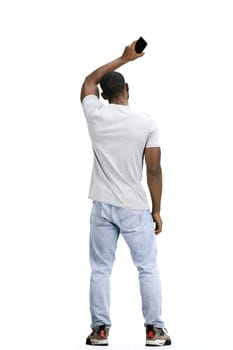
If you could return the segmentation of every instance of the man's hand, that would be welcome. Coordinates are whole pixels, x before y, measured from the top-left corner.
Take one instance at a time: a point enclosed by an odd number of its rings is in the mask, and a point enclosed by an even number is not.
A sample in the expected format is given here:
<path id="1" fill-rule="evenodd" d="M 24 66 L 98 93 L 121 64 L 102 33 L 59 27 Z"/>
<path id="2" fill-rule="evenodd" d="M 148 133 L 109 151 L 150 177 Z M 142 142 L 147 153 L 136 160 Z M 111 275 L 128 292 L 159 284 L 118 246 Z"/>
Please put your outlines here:
<path id="1" fill-rule="evenodd" d="M 154 221 L 156 225 L 155 230 L 155 234 L 157 234 L 161 233 L 162 229 L 162 227 L 163 223 L 159 213 L 152 213 L 151 216 L 152 214 L 153 221 Z"/>
<path id="2" fill-rule="evenodd" d="M 131 61 L 143 56 L 144 54 L 144 52 L 137 54 L 139 53 L 136 53 L 135 49 L 136 41 L 133 41 L 130 45 L 125 47 L 124 51 L 121 57 L 127 62 Z"/>

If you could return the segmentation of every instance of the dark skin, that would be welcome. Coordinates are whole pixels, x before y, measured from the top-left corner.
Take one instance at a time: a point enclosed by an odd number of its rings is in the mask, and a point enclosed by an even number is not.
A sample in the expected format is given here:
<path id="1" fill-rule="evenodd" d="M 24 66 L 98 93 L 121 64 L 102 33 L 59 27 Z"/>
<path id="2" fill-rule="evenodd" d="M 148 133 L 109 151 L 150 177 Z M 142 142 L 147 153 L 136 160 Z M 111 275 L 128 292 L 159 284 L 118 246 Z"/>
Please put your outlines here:
<path id="1" fill-rule="evenodd" d="M 159 234 L 162 230 L 162 220 L 160 214 L 160 210 L 162 190 L 162 172 L 160 162 L 161 156 L 161 152 L 160 147 L 150 147 L 144 149 L 145 160 L 146 164 L 147 172 L 147 182 L 151 197 L 152 203 L 152 211 L 151 215 L 156 225 L 155 230 L 155 234 Z M 88 95 L 96 95 L 99 99 L 99 90 L 98 85 L 100 81 L 104 74 L 110 71 L 114 71 L 123 65 L 138 58 L 142 57 L 144 53 L 137 54 L 135 51 L 135 46 L 136 40 L 133 43 L 125 48 L 122 55 L 118 58 L 98 68 L 88 75 L 84 81 L 81 89 L 81 93 L 80 97 L 81 101 Z M 109 100 L 109 103 L 112 103 L 122 105 L 128 105 L 129 94 L 128 93 L 128 84 L 125 84 L 124 92 L 118 96 L 110 100 L 102 92 L 102 97 Z"/>
<path id="2" fill-rule="evenodd" d="M 161 157 L 161 151 L 160 147 L 145 148 L 145 159 L 147 171 L 147 182 L 149 189 L 151 197 L 152 203 L 152 216 L 153 220 L 156 224 L 155 233 L 158 234 L 162 231 L 162 227 L 163 223 L 160 215 L 160 211 L 162 191 L 162 171 L 160 163 Z"/>

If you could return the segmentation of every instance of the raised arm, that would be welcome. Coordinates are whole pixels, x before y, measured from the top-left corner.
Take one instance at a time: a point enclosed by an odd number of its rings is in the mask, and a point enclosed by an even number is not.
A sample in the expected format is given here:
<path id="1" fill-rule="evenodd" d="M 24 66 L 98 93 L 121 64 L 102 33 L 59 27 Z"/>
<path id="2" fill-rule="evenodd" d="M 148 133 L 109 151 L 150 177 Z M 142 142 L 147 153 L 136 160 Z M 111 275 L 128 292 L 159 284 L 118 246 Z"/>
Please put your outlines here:
<path id="1" fill-rule="evenodd" d="M 117 69 L 121 66 L 144 55 L 144 53 L 137 54 L 135 51 L 135 47 L 136 41 L 133 42 L 133 43 L 125 48 L 123 54 L 118 58 L 98 68 L 88 75 L 82 84 L 81 93 L 80 99 L 83 100 L 85 96 L 90 95 L 95 95 L 99 97 L 99 93 L 98 86 L 99 82 L 105 73 L 116 70 Z"/>

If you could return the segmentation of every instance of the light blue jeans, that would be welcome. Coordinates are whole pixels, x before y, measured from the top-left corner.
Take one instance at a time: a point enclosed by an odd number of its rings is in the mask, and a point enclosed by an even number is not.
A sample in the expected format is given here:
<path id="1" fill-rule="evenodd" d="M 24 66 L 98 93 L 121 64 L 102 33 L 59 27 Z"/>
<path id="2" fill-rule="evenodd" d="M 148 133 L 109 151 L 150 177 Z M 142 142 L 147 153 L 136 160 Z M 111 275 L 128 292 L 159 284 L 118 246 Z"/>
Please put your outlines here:
<path id="1" fill-rule="evenodd" d="M 93 201 L 93 204 L 90 219 L 90 262 L 92 271 L 90 285 L 90 308 L 92 320 L 92 327 L 105 324 L 110 327 L 111 323 L 109 314 L 110 302 L 110 279 L 112 268 L 115 258 L 115 253 L 120 232 L 129 247 L 133 261 L 137 268 L 139 273 L 140 290 L 142 302 L 142 311 L 145 321 L 144 325 L 153 324 L 160 328 L 165 327 L 161 317 L 161 287 L 158 268 L 156 261 L 157 250 L 156 245 L 156 237 L 154 231 L 154 224 L 149 210 L 133 210 L 123 208 L 97 201 Z"/>

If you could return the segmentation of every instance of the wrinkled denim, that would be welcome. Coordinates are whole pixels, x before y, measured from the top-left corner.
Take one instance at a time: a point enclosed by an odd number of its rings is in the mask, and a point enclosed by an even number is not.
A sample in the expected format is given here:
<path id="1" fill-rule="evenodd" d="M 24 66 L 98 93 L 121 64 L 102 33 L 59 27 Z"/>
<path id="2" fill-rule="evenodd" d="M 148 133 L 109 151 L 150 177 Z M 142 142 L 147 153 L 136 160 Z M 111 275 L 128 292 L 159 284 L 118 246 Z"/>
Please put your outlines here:
<path id="1" fill-rule="evenodd" d="M 123 208 L 97 201 L 93 201 L 93 204 L 90 219 L 90 262 L 91 266 L 90 295 L 90 307 L 92 322 L 91 327 L 104 324 L 111 327 L 111 322 L 109 313 L 110 303 L 110 279 L 112 268 L 115 258 L 115 253 L 119 236 L 120 233 L 126 242 L 130 250 L 132 259 L 139 273 L 140 290 L 142 302 L 142 311 L 145 321 L 144 325 L 153 324 L 160 328 L 164 328 L 164 323 L 161 317 L 161 286 L 156 259 L 157 252 L 156 241 L 156 237 L 154 231 L 154 224 L 149 210 L 135 210 Z"/>

